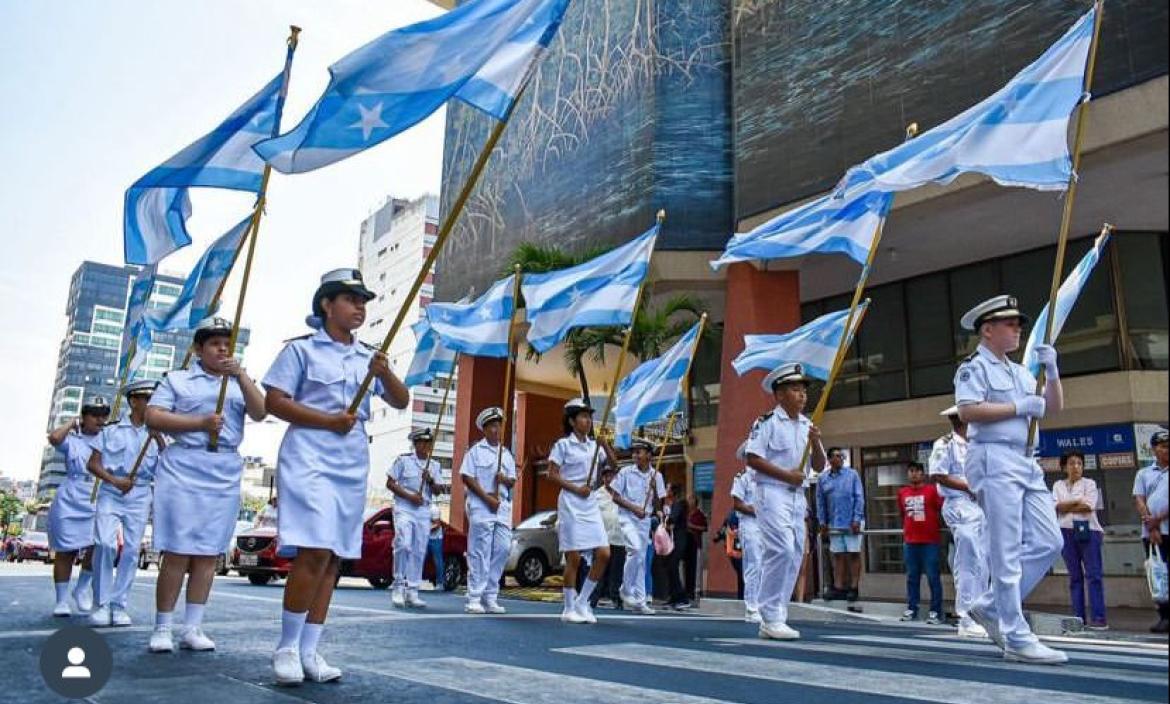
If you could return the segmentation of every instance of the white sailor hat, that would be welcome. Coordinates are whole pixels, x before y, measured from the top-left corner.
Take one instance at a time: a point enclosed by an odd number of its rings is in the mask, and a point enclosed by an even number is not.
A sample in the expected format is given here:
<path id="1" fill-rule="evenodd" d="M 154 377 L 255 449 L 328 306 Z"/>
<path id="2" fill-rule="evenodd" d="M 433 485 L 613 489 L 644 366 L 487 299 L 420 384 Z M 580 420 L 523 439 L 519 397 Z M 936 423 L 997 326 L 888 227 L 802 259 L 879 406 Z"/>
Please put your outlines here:
<path id="1" fill-rule="evenodd" d="M 198 323 L 195 329 L 193 339 L 196 344 L 201 344 L 209 338 L 215 336 L 221 336 L 225 335 L 230 336 L 233 326 L 232 322 L 223 318 L 214 316 L 205 318 Z"/>
<path id="2" fill-rule="evenodd" d="M 104 415 L 110 415 L 111 409 L 106 399 L 100 396 L 90 396 L 82 406 L 81 411 L 83 415 L 93 415 L 97 416 Z"/>
<path id="3" fill-rule="evenodd" d="M 1026 324 L 1030 321 L 1029 317 L 1020 311 L 1016 297 L 1004 294 L 996 296 L 982 302 L 975 306 L 962 316 L 960 323 L 963 329 L 975 331 L 985 322 L 1013 318 L 1019 318 L 1022 324 Z"/>
<path id="4" fill-rule="evenodd" d="M 634 438 L 631 443 L 630 447 L 631 451 L 638 449 L 643 449 L 650 453 L 654 453 L 655 446 L 653 442 L 645 438 Z"/>
<path id="5" fill-rule="evenodd" d="M 1155 431 L 1151 437 L 1150 442 L 1151 448 L 1163 443 L 1170 442 L 1170 432 L 1163 428 L 1158 429 L 1160 430 Z"/>
<path id="6" fill-rule="evenodd" d="M 958 405 L 952 405 L 939 413 L 940 416 L 945 417 L 957 416 L 959 414 Z"/>
<path id="7" fill-rule="evenodd" d="M 804 374 L 803 366 L 799 363 L 784 363 L 772 370 L 764 379 L 761 385 L 765 392 L 771 394 L 777 386 L 788 383 L 800 382 L 808 384 L 812 379 Z"/>
<path id="8" fill-rule="evenodd" d="M 140 379 L 125 385 L 124 394 L 127 398 L 134 396 L 144 396 L 149 397 L 158 386 L 158 382 L 150 379 Z"/>
<path id="9" fill-rule="evenodd" d="M 433 440 L 432 430 L 428 427 L 418 428 L 412 430 L 408 435 L 408 439 L 412 442 L 416 442 L 423 441 L 428 442 Z"/>
<path id="10" fill-rule="evenodd" d="M 484 409 L 477 415 L 475 423 L 477 428 L 482 431 L 485 426 L 490 422 L 497 421 L 502 421 L 504 417 L 503 409 L 497 406 L 493 406 Z"/>
<path id="11" fill-rule="evenodd" d="M 578 398 L 574 398 L 565 403 L 564 408 L 564 412 L 566 416 L 576 415 L 579 411 L 585 411 L 592 414 L 594 410 L 591 406 L 588 401 L 579 397 Z"/>
<path id="12" fill-rule="evenodd" d="M 739 446 L 736 451 L 736 456 L 737 460 L 742 461 L 746 461 L 748 441 L 744 440 Z"/>
<path id="13" fill-rule="evenodd" d="M 312 315 L 324 319 L 324 311 L 320 303 L 321 299 L 335 295 L 342 292 L 351 292 L 363 297 L 366 301 L 374 299 L 377 295 L 365 286 L 361 272 L 354 268 L 342 268 L 329 271 L 321 277 L 320 284 L 313 297 L 312 304 Z"/>

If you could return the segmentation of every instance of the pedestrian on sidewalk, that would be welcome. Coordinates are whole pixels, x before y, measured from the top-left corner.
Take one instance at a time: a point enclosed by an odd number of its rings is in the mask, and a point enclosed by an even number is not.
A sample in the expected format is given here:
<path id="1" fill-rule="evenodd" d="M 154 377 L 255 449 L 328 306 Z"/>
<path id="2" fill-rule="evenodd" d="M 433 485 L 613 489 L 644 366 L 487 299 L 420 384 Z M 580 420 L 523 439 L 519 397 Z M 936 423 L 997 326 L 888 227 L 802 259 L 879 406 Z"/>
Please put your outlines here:
<path id="1" fill-rule="evenodd" d="M 438 506 L 432 506 L 431 513 L 431 522 L 428 543 L 428 553 L 431 557 L 434 569 L 434 577 L 432 581 L 436 590 L 445 589 L 445 558 L 443 552 L 444 528 L 439 508 Z"/>
<path id="2" fill-rule="evenodd" d="M 683 496 L 684 489 L 682 485 L 675 483 L 668 486 L 668 495 L 671 500 L 669 513 L 666 518 L 666 529 L 670 534 L 674 544 L 673 549 L 667 558 L 667 572 L 669 587 L 667 607 L 676 610 L 684 610 L 691 607 L 685 588 L 685 582 L 682 576 L 684 557 L 688 550 L 689 532 L 686 525 L 689 508 L 688 503 Z"/>
<path id="3" fill-rule="evenodd" d="M 1060 459 L 1060 468 L 1066 472 L 1066 478 L 1055 482 L 1052 491 L 1063 538 L 1062 556 L 1068 570 L 1070 596 L 1073 613 L 1092 630 L 1107 630 L 1102 563 L 1103 529 L 1098 519 L 1097 508 L 1100 501 L 1098 487 L 1094 481 L 1083 476 L 1085 460 L 1083 453 L 1073 450 L 1064 453 Z M 1085 587 L 1087 583 L 1088 589 L 1089 614 L 1086 618 L 1085 599 Z"/>
<path id="4" fill-rule="evenodd" d="M 1170 560 L 1170 480 L 1168 474 L 1170 463 L 1170 433 L 1165 429 L 1158 429 L 1151 438 L 1151 445 L 1156 461 L 1136 474 L 1133 491 L 1135 504 L 1142 523 L 1143 546 L 1148 554 L 1152 545 L 1159 545 L 1163 562 Z M 1151 632 L 1163 634 L 1170 632 L 1170 602 L 1161 602 L 1157 604 L 1159 620 L 1150 628 Z"/>
<path id="5" fill-rule="evenodd" d="M 687 515 L 687 528 L 688 538 L 686 551 L 683 556 L 684 582 L 687 601 L 692 604 L 698 599 L 697 586 L 700 567 L 699 553 L 704 541 L 705 534 L 709 529 L 709 519 L 701 507 L 696 495 L 692 494 L 688 496 L 689 511 Z"/>
<path id="6" fill-rule="evenodd" d="M 841 447 L 833 447 L 828 450 L 829 470 L 819 475 L 816 487 L 816 507 L 821 535 L 828 539 L 832 563 L 833 586 L 826 590 L 825 600 L 844 599 L 854 603 L 859 597 L 859 582 L 861 574 L 862 530 L 865 518 L 865 504 L 862 484 L 859 474 L 851 467 L 845 465 L 845 454 Z"/>
<path id="7" fill-rule="evenodd" d="M 931 595 L 930 606 L 926 623 L 934 625 L 942 623 L 942 604 L 943 594 L 939 563 L 941 534 L 940 523 L 943 501 L 934 485 L 926 482 L 925 468 L 920 462 L 912 461 L 908 467 L 907 474 L 910 484 L 899 489 L 897 496 L 903 527 L 905 569 L 907 578 L 907 607 L 901 618 L 902 622 L 917 620 L 922 576 L 926 576 Z"/>

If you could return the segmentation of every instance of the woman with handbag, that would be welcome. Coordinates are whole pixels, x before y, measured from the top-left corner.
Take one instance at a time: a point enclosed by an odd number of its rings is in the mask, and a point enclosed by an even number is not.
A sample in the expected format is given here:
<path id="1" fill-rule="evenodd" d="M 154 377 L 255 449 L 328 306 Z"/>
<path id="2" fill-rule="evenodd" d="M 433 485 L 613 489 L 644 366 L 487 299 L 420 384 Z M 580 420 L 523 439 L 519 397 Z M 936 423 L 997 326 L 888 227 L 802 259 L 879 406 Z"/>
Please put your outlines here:
<path id="1" fill-rule="evenodd" d="M 1074 615 L 1080 617 L 1091 630 L 1107 630 L 1102 574 L 1102 554 L 1103 530 L 1096 514 L 1099 497 L 1098 487 L 1094 481 L 1083 476 L 1085 463 L 1083 453 L 1074 450 L 1065 452 L 1060 459 L 1060 466 L 1067 478 L 1055 482 L 1052 490 L 1063 539 L 1062 555 L 1069 572 L 1069 591 Z M 1085 586 L 1087 582 L 1090 616 L 1086 619 L 1085 600 Z"/>

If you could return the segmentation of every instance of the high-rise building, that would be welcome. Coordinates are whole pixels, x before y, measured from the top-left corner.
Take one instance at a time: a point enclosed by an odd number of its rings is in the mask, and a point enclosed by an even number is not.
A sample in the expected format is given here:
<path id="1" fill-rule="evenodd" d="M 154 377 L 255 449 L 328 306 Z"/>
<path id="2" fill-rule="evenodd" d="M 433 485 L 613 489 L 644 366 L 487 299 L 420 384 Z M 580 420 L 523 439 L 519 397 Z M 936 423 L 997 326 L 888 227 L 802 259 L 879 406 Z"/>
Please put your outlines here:
<path id="1" fill-rule="evenodd" d="M 438 226 L 438 198 L 432 194 L 413 200 L 390 198 L 360 225 L 359 265 L 367 286 L 379 295 L 367 306 L 367 324 L 362 336 L 372 344 L 379 344 L 393 322 L 435 240 Z M 400 411 L 380 402 L 376 403 L 366 427 L 371 438 L 370 455 L 371 459 L 368 502 L 375 505 L 388 501 L 384 473 L 397 455 L 412 450 L 407 437 L 412 427 L 435 427 L 448 378 L 439 378 L 429 384 L 411 388 L 411 405 Z M 420 319 L 422 308 L 433 299 L 433 270 L 415 300 L 411 301 L 402 328 L 395 337 L 388 355 L 392 370 L 402 378 L 410 367 L 416 340 L 409 327 Z M 453 444 L 455 393 L 452 389 L 435 444 L 434 455 L 444 469 L 444 481 L 449 481 Z"/>
<path id="2" fill-rule="evenodd" d="M 138 267 L 113 265 L 84 261 L 72 276 L 66 308 L 67 326 L 61 343 L 47 430 L 56 427 L 79 414 L 84 400 L 91 396 L 103 396 L 112 404 L 118 391 L 122 337 L 130 289 L 139 271 Z M 146 360 L 135 376 L 141 378 L 161 379 L 164 373 L 182 365 L 192 334 L 188 331 L 156 333 Z M 38 493 L 43 498 L 59 485 L 65 471 L 61 456 L 47 445 L 43 453 Z M 182 288 L 183 278 L 159 273 L 148 304 L 148 311 L 172 305 Z M 246 346 L 250 332 L 245 329 L 240 332 L 236 350 L 237 357 Z"/>

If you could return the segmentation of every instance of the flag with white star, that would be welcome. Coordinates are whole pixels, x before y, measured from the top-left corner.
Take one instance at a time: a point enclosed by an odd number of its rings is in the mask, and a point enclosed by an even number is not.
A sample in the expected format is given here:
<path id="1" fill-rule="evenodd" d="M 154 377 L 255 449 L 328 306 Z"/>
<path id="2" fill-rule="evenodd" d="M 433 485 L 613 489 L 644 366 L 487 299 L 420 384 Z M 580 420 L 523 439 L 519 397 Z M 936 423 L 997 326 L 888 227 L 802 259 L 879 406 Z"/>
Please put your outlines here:
<path id="1" fill-rule="evenodd" d="M 661 356 L 642 363 L 619 385 L 615 410 L 615 446 L 623 448 L 630 447 L 634 428 L 665 419 L 682 405 L 684 381 L 699 340 L 701 323 L 696 323 L 687 333 L 680 337 L 670 349 Z"/>
<path id="2" fill-rule="evenodd" d="M 168 309 L 156 312 L 147 317 L 147 324 L 154 330 L 192 330 L 203 320 L 216 312 L 212 306 L 213 300 L 231 270 L 237 252 L 252 220 L 251 213 L 212 244 L 192 269 L 178 297 Z"/>
<path id="3" fill-rule="evenodd" d="M 514 275 L 494 283 L 488 291 L 471 303 L 431 303 L 426 308 L 426 316 L 430 325 L 447 349 L 476 356 L 501 358 L 508 357 L 508 334 L 515 303 L 513 295 Z"/>
<path id="4" fill-rule="evenodd" d="M 391 31 L 349 54 L 330 67 L 331 80 L 324 93 L 297 127 L 285 134 L 256 144 L 255 151 L 276 169 L 284 173 L 302 173 L 339 161 L 380 143 L 418 123 L 454 97 L 501 120 L 505 116 L 557 32 L 569 0 L 471 0 L 435 18 Z"/>

